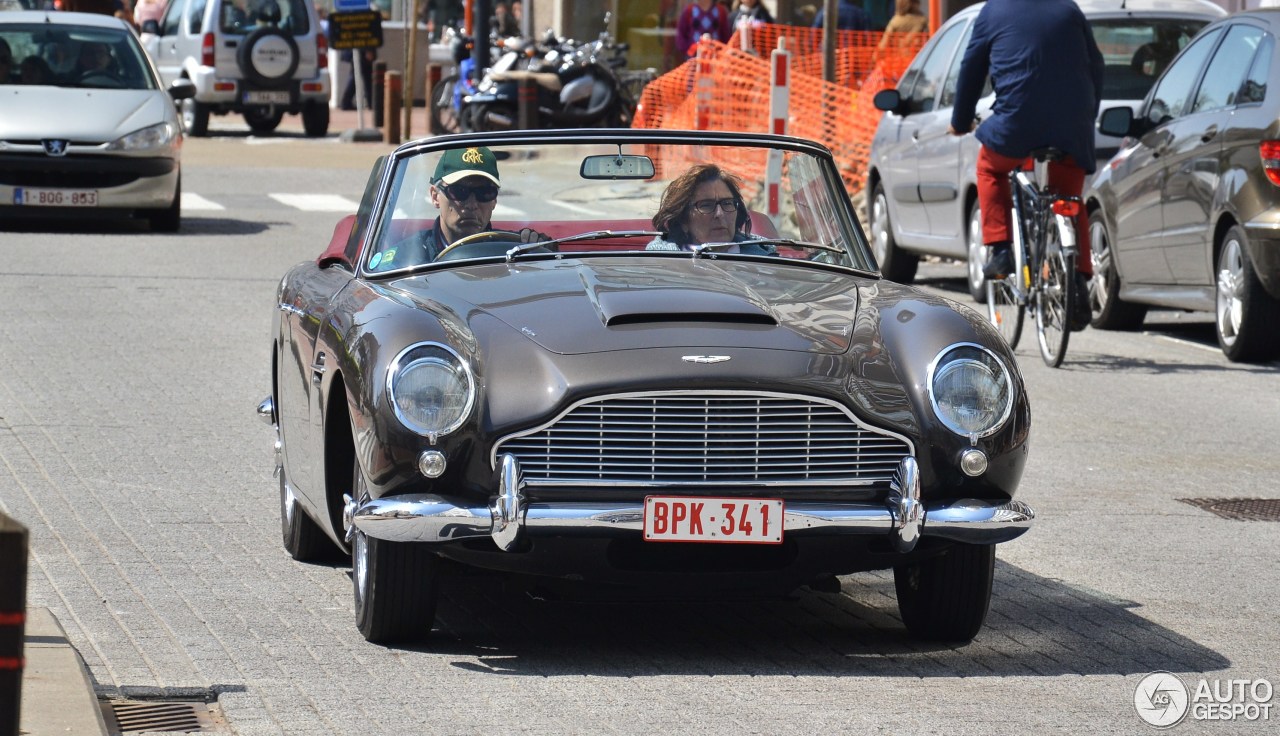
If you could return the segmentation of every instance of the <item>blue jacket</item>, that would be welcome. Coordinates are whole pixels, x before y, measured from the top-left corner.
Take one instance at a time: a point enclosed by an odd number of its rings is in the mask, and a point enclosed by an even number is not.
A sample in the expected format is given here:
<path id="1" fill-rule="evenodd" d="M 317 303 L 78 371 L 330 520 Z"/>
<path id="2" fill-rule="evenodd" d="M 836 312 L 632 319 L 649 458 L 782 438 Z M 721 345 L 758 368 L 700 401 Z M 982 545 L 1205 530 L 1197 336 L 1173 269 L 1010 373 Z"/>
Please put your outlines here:
<path id="1" fill-rule="evenodd" d="M 837 9 L 838 13 L 837 30 L 871 31 L 870 17 L 864 9 L 856 5 L 850 0 L 840 0 Z M 818 11 L 813 23 L 813 28 L 822 28 L 825 20 L 825 9 Z"/>
<path id="2" fill-rule="evenodd" d="M 1088 173 L 1095 171 L 1094 126 L 1098 114 L 1104 63 L 1084 14 L 1073 0 L 989 0 L 979 13 L 960 68 L 952 119 L 954 129 L 967 130 L 974 118 L 976 105 L 988 73 L 997 97 L 989 117 L 980 123 L 975 135 L 983 145 L 1000 154 L 1015 158 L 1025 157 L 1035 148 L 1051 146 L 1064 150 Z"/>

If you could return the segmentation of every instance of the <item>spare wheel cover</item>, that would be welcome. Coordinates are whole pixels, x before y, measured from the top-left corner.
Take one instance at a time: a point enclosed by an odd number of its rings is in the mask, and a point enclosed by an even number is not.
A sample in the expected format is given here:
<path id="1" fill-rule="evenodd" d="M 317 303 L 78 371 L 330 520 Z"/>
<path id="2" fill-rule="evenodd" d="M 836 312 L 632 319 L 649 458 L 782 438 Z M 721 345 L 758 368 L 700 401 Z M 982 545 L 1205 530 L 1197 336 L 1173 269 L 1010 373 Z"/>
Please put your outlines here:
<path id="1" fill-rule="evenodd" d="M 291 36 L 275 27 L 263 27 L 253 32 L 242 42 L 238 54 L 238 60 L 246 79 L 264 85 L 277 85 L 290 79 L 298 67 L 300 54 L 297 45 Z"/>

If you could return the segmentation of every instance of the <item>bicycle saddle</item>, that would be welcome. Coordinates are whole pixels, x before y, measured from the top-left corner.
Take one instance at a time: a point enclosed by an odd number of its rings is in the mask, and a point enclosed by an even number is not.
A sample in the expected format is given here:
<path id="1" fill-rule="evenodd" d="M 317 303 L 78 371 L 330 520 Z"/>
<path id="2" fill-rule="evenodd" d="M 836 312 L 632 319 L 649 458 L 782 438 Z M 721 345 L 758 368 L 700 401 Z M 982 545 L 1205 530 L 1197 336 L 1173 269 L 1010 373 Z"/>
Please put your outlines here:
<path id="1" fill-rule="evenodd" d="M 1064 151 L 1052 146 L 1033 149 L 1030 153 L 1031 157 L 1040 162 L 1049 161 L 1059 161 L 1064 159 L 1069 155 Z"/>

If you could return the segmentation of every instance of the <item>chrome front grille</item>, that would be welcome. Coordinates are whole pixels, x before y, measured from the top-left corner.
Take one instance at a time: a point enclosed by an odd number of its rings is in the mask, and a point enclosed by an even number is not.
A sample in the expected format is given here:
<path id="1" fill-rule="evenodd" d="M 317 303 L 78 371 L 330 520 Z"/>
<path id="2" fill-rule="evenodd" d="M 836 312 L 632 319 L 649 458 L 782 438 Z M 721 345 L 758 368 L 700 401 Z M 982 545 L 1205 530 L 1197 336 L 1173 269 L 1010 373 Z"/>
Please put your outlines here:
<path id="1" fill-rule="evenodd" d="M 494 457 L 510 452 L 518 459 L 525 482 L 532 486 L 609 485 L 634 486 L 671 485 L 799 485 L 888 487 L 900 460 L 912 451 L 904 438 L 864 426 L 839 403 L 806 397 L 766 393 L 702 392 L 698 393 L 649 393 L 595 398 L 576 405 L 548 425 L 502 439 L 495 448 Z"/>

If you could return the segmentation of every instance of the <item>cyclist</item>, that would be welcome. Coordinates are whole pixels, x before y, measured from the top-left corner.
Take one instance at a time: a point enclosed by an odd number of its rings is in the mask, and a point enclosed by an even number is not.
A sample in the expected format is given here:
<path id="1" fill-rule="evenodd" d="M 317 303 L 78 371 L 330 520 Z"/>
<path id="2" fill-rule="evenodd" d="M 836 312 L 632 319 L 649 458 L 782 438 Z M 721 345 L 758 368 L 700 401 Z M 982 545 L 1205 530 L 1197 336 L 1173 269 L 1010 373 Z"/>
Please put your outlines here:
<path id="1" fill-rule="evenodd" d="M 1095 171 L 1094 122 L 1098 114 L 1104 62 L 1083 13 L 1073 0 L 989 0 L 979 14 L 961 63 L 950 129 L 951 135 L 963 135 L 974 130 L 976 105 L 988 74 L 997 97 L 990 114 L 975 133 L 981 144 L 977 164 L 977 179 L 984 243 L 993 249 L 984 272 L 989 279 L 1003 278 L 1013 271 L 1010 226 L 1011 197 L 1008 174 L 1023 163 L 1035 149 L 1052 146 L 1068 154 L 1064 160 L 1048 163 L 1048 188 L 1063 196 L 1080 196 L 1086 174 Z M 1082 208 L 1077 221 L 1079 252 L 1071 330 L 1082 330 L 1092 318 L 1087 292 L 1091 269 L 1087 215 Z"/>

